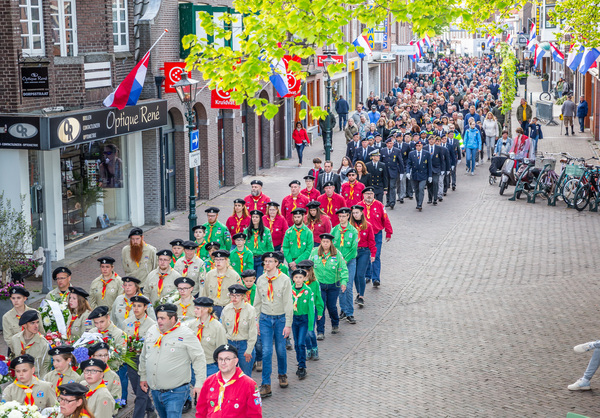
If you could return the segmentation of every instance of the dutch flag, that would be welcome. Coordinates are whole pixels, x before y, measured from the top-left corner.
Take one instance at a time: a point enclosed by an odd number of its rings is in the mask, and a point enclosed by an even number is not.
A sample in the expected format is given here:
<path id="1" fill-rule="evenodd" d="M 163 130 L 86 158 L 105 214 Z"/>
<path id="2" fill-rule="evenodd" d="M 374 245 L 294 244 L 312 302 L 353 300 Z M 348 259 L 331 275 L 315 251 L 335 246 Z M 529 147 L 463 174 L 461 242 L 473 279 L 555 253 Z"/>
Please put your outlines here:
<path id="1" fill-rule="evenodd" d="M 530 43 L 537 39 L 536 38 L 535 24 L 533 21 L 530 28 L 530 36 L 527 44 L 527 48 L 531 50 L 530 47 Z"/>
<path id="2" fill-rule="evenodd" d="M 553 60 L 560 64 L 564 64 L 564 54 L 560 51 L 556 45 L 551 42 L 550 41 L 550 46 L 552 53 Z"/>
<path id="3" fill-rule="evenodd" d="M 537 69 L 538 68 L 545 54 L 545 50 L 538 44 L 537 43 L 535 47 L 534 58 L 534 65 Z"/>
<path id="4" fill-rule="evenodd" d="M 107 107 L 115 107 L 121 110 L 128 105 L 132 106 L 136 105 L 142 91 L 147 70 L 150 54 L 149 50 L 138 63 L 120 84 L 114 92 L 107 96 L 103 103 Z"/>
<path id="5" fill-rule="evenodd" d="M 589 70 L 589 69 L 593 67 L 597 60 L 600 55 L 600 51 L 594 47 L 590 49 L 586 48 L 582 56 L 581 61 L 579 68 L 579 72 L 582 74 L 586 74 Z"/>
<path id="6" fill-rule="evenodd" d="M 354 47 L 360 47 L 364 48 L 364 52 L 359 52 L 357 51 L 359 56 L 361 59 L 366 57 L 372 55 L 372 51 L 366 36 L 362 35 L 356 38 L 352 43 Z"/>
<path id="7" fill-rule="evenodd" d="M 275 88 L 280 97 L 283 97 L 290 93 L 289 92 L 287 78 L 287 73 L 285 63 L 283 59 L 278 61 L 274 59 L 271 64 L 272 73 L 269 77 L 269 79 Z"/>
<path id="8" fill-rule="evenodd" d="M 513 44 L 514 40 L 511 34 L 508 34 L 506 38 L 506 43 L 510 45 L 511 47 Z"/>
<path id="9" fill-rule="evenodd" d="M 580 64 L 582 60 L 583 55 L 584 47 L 573 44 L 569 52 L 567 59 L 567 65 L 572 71 L 576 71 Z"/>

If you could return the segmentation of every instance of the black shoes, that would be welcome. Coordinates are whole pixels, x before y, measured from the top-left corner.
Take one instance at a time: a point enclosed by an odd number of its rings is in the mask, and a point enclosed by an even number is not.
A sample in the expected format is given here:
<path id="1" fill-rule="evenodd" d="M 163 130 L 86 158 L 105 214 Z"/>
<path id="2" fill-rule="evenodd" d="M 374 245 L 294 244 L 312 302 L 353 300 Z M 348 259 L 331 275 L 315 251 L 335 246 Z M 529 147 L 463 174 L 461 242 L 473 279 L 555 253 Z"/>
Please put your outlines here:
<path id="1" fill-rule="evenodd" d="M 299 367 L 296 373 L 297 377 L 298 375 L 299 380 L 303 380 L 307 375 L 306 369 L 305 368 L 301 368 Z"/>
<path id="2" fill-rule="evenodd" d="M 356 320 L 355 320 L 354 316 L 350 315 L 352 316 L 347 316 L 346 318 L 348 323 L 352 324 L 356 324 Z"/>
<path id="3" fill-rule="evenodd" d="M 182 413 L 185 414 L 190 411 L 192 407 L 192 403 L 190 399 L 187 399 L 185 403 L 182 410 Z"/>
<path id="4" fill-rule="evenodd" d="M 373 281 L 373 286 L 374 288 L 378 288 L 380 286 L 380 282 L 378 281 Z"/>

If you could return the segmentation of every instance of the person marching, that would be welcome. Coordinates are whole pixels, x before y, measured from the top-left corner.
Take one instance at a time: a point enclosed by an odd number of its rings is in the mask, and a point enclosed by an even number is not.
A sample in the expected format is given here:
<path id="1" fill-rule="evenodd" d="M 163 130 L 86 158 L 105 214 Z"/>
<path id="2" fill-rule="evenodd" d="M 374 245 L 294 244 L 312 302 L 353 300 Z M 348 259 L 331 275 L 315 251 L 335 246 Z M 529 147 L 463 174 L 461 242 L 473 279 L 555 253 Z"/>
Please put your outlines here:
<path id="1" fill-rule="evenodd" d="M 337 250 L 333 244 L 334 236 L 330 234 L 321 234 L 321 245 L 313 250 L 309 259 L 314 262 L 314 273 L 320 285 L 322 298 L 329 314 L 332 326 L 332 334 L 339 334 L 339 317 L 337 303 L 340 291 L 345 292 L 348 281 L 348 270 L 344 259 L 341 253 Z M 325 319 L 324 315 L 317 321 L 317 340 L 324 340 Z"/>
<path id="2" fill-rule="evenodd" d="M 370 155 L 372 161 L 367 163 L 366 166 L 368 172 L 371 176 L 371 185 L 374 191 L 376 200 L 383 203 L 383 198 L 388 192 L 389 180 L 387 167 L 385 163 L 380 162 L 380 152 L 379 148 L 377 148 L 371 152 Z"/>
<path id="3" fill-rule="evenodd" d="M 200 392 L 196 413 L 196 418 L 214 417 L 218 416 L 232 418 L 262 418 L 262 409 L 260 393 L 256 383 L 250 377 L 246 376 L 238 365 L 238 353 L 234 345 L 226 344 L 218 347 L 213 354 L 213 359 L 219 368 L 219 372 L 207 378 Z"/>
<path id="4" fill-rule="evenodd" d="M 210 242 L 206 243 L 205 247 L 207 251 L 207 258 L 202 261 L 205 261 L 205 269 L 207 273 L 215 268 L 214 259 L 213 253 L 218 250 L 219 250 L 221 246 L 219 242 Z"/>
<path id="5" fill-rule="evenodd" d="M 171 250 L 173 254 L 172 259 L 170 263 L 170 265 L 173 269 L 178 260 L 183 257 L 184 251 L 183 244 L 184 240 L 179 238 L 173 240 L 169 243 L 171 246 Z"/>
<path id="6" fill-rule="evenodd" d="M 323 187 L 325 192 L 317 199 L 321 204 L 321 209 L 329 216 L 331 223 L 332 227 L 336 226 L 339 221 L 336 212 L 339 208 L 346 206 L 346 202 L 344 198 L 339 194 L 335 192 L 336 188 L 335 184 L 330 181 L 324 183 Z"/>
<path id="7" fill-rule="evenodd" d="M 400 189 L 400 185 L 403 180 L 403 176 L 405 171 L 403 161 L 401 150 L 394 146 L 394 141 L 391 137 L 386 140 L 386 147 L 381 150 L 381 155 L 382 163 L 384 163 L 387 170 L 387 176 L 389 180 L 389 185 L 386 200 L 386 207 L 393 209 L 396 203 L 396 199 L 397 197 L 396 192 Z"/>
<path id="8" fill-rule="evenodd" d="M 89 295 L 85 290 L 79 287 L 69 287 L 70 292 L 68 300 L 69 317 L 67 324 L 66 334 L 68 340 L 75 341 L 80 338 L 83 333 L 89 331 L 92 327 L 92 322 L 88 317 L 91 312 L 91 308 L 87 299 Z"/>
<path id="9" fill-rule="evenodd" d="M 105 417 L 109 418 L 115 414 L 115 400 L 111 394 L 103 380 L 104 376 L 104 371 L 107 366 L 104 361 L 97 359 L 89 359 L 79 364 L 85 379 L 81 384 L 89 389 L 85 396 L 88 404 L 88 409 L 96 418 Z"/>
<path id="10" fill-rule="evenodd" d="M 256 291 L 256 281 L 257 275 L 255 270 L 245 270 L 240 275 L 243 283 L 246 288 L 245 300 L 248 304 L 253 305 L 254 303 Z M 257 372 L 262 372 L 262 343 L 260 337 L 258 337 L 255 346 L 255 357 L 254 366 Z"/>
<path id="11" fill-rule="evenodd" d="M 35 375 L 37 369 L 35 366 L 36 360 L 30 354 L 23 354 L 13 359 L 10 363 L 10 368 L 14 370 L 15 380 L 3 390 L 2 395 L 3 402 L 15 401 L 25 405 L 35 405 L 41 410 L 45 408 L 52 407 L 56 404 L 56 395 L 51 383 L 38 379 Z"/>
<path id="12" fill-rule="evenodd" d="M 330 217 L 326 214 L 320 209 L 321 203 L 318 201 L 311 201 L 307 206 L 308 212 L 304 218 L 304 222 L 308 227 L 311 231 L 313 235 L 313 246 L 318 246 L 320 243 L 319 234 L 326 233 L 330 232 L 332 227 Z"/>
<path id="13" fill-rule="evenodd" d="M 150 318 L 147 312 L 150 300 L 144 296 L 139 295 L 131 297 L 132 309 L 132 315 L 130 315 L 123 328 L 127 335 L 130 342 L 129 346 L 129 350 L 135 353 L 134 363 L 139 366 L 139 356 L 141 349 L 135 347 L 142 345 L 146 335 L 150 328 L 156 325 L 156 321 Z M 141 389 L 140 384 L 140 377 L 137 370 L 127 364 L 127 375 L 135 395 L 135 402 L 134 406 L 133 417 L 152 416 L 154 409 L 149 394 Z"/>
<path id="14" fill-rule="evenodd" d="M 297 269 L 292 272 L 292 277 L 294 284 L 292 289 L 294 316 L 293 315 L 292 330 L 298 368 L 296 374 L 301 381 L 307 376 L 306 367 L 307 352 L 306 349 L 306 340 L 308 329 L 312 330 L 314 326 L 315 308 L 314 296 L 312 290 L 304 283 L 307 273 L 305 270 Z"/>
<path id="15" fill-rule="evenodd" d="M 10 344 L 12 337 L 22 331 L 19 321 L 22 315 L 27 311 L 37 311 L 25 304 L 31 293 L 23 287 L 19 286 L 15 286 L 10 289 L 10 300 L 13 306 L 14 307 L 2 316 L 2 329 L 3 337 L 9 349 L 9 355 L 10 353 Z"/>
<path id="16" fill-rule="evenodd" d="M 50 360 L 47 355 L 48 343 L 44 337 L 39 333 L 40 325 L 39 315 L 37 311 L 33 310 L 23 312 L 18 324 L 23 329 L 11 338 L 9 347 L 12 353 L 16 355 L 23 355 L 27 354 L 32 356 L 35 360 L 35 368 L 41 377 L 50 370 Z"/>
<path id="17" fill-rule="evenodd" d="M 155 247 L 146 243 L 144 240 L 142 228 L 133 228 L 129 234 L 129 241 L 131 242 L 122 249 L 122 263 L 124 275 L 138 278 L 141 283 L 141 287 L 144 288 L 146 284 L 148 274 L 158 267 L 156 251 Z"/>
<path id="18" fill-rule="evenodd" d="M 351 206 L 358 203 L 362 200 L 362 191 L 366 186 L 357 180 L 357 171 L 353 168 L 346 173 L 349 181 L 341 185 L 341 195 L 345 200 L 347 205 Z"/>
<path id="19" fill-rule="evenodd" d="M 246 287 L 241 284 L 234 284 L 228 288 L 231 303 L 224 307 L 221 317 L 221 321 L 226 331 L 228 343 L 236 348 L 244 357 L 240 359 L 239 366 L 246 375 L 251 377 L 254 361 L 254 350 L 257 339 L 257 319 L 256 312 L 253 306 L 246 301 Z"/>
<path id="20" fill-rule="evenodd" d="M 293 211 L 300 208 L 306 208 L 306 206 L 309 202 L 308 198 L 304 195 L 300 193 L 300 189 L 301 185 L 300 181 L 296 180 L 292 180 L 289 184 L 291 194 L 283 198 L 281 205 L 281 212 L 285 219 L 288 225 L 292 225 L 294 221 L 293 220 Z"/>
<path id="21" fill-rule="evenodd" d="M 172 253 L 170 250 L 167 249 L 157 252 L 158 260 L 158 268 L 148 274 L 146 286 L 143 290 L 144 295 L 150 299 L 153 304 L 157 302 L 162 297 L 168 294 L 176 289 L 174 282 L 179 276 L 177 271 L 171 268 L 170 264 Z"/>
<path id="22" fill-rule="evenodd" d="M 210 207 L 205 210 L 207 217 L 207 221 L 204 225 L 206 229 L 206 235 L 205 240 L 208 242 L 219 242 L 221 250 L 222 249 L 228 250 L 232 248 L 231 237 L 227 228 L 227 227 L 217 220 L 220 209 L 215 207 Z"/>
<path id="23" fill-rule="evenodd" d="M 345 319 L 351 324 L 355 324 L 353 300 L 353 284 L 356 271 L 357 254 L 359 237 L 356 228 L 350 224 L 351 209 L 347 207 L 338 209 L 337 213 L 340 223 L 333 229 L 331 233 L 334 237 L 333 244 L 342 254 L 346 262 L 348 273 L 348 281 L 346 290 L 341 293 L 339 297 L 341 312 L 340 319 Z"/>
<path id="24" fill-rule="evenodd" d="M 205 237 L 206 227 L 203 225 L 197 225 L 192 228 L 195 240 L 196 245 L 197 243 L 196 256 L 205 261 L 208 257 L 208 252 L 205 246 L 207 242 L 206 243 Z"/>
<path id="25" fill-rule="evenodd" d="M 300 191 L 300 193 L 307 197 L 309 201 L 313 201 L 317 199 L 321 194 L 318 189 L 317 190 L 314 186 L 315 177 L 311 175 L 306 175 L 304 178 L 306 187 Z"/>
<path id="26" fill-rule="evenodd" d="M 195 318 L 193 310 L 193 300 L 194 298 L 192 294 L 194 290 L 194 281 L 188 278 L 184 277 L 178 277 L 174 283 L 179 294 L 179 299 L 176 303 L 178 310 L 178 316 L 182 322 L 186 322 Z"/>
<path id="27" fill-rule="evenodd" d="M 78 382 L 81 380 L 81 376 L 74 370 L 77 368 L 77 362 L 73 354 L 74 348 L 71 346 L 57 346 L 56 348 L 52 348 L 48 351 L 48 355 L 52 357 L 52 362 L 54 369 L 44 376 L 43 380 L 51 384 L 52 387 L 55 388 L 56 396 L 59 396 L 58 386 L 69 383 Z"/>
<path id="28" fill-rule="evenodd" d="M 110 346 L 105 342 L 98 342 L 88 347 L 88 354 L 90 358 L 100 360 L 104 362 L 106 366 L 103 370 L 103 381 L 115 402 L 121 399 L 122 391 L 122 387 L 120 378 L 117 373 L 110 368 L 108 364 Z M 85 384 L 85 381 L 80 383 Z"/>
<path id="29" fill-rule="evenodd" d="M 374 199 L 374 190 L 370 187 L 363 189 L 363 201 L 359 204 L 364 207 L 364 214 L 368 222 L 372 225 L 377 249 L 375 259 L 371 264 L 371 268 L 367 270 L 367 278 L 371 278 L 373 282 L 373 287 L 377 288 L 380 284 L 381 263 L 380 259 L 384 228 L 386 233 L 386 242 L 389 242 L 393 233 L 392 225 L 382 203 Z"/>
<path id="30" fill-rule="evenodd" d="M 303 260 L 297 264 L 298 268 L 304 270 L 307 274 L 305 280 L 305 284 L 310 288 L 313 293 L 315 306 L 315 317 L 320 318 L 324 312 L 324 303 L 321 294 L 320 286 L 314 274 L 314 263 L 310 260 Z M 315 331 L 316 321 L 313 321 L 313 327 L 308 329 L 306 340 L 307 360 L 311 359 L 315 361 L 319 360 L 318 346 Z"/>
<path id="31" fill-rule="evenodd" d="M 45 299 L 49 300 L 66 301 L 68 294 L 68 290 L 70 286 L 71 277 L 72 273 L 70 269 L 66 267 L 58 267 L 52 272 L 52 277 L 57 283 L 57 287 L 53 289 L 46 295 Z"/>
<path id="32" fill-rule="evenodd" d="M 234 209 L 232 215 L 228 218 L 226 222 L 226 226 L 229 232 L 230 236 L 243 232 L 247 228 L 250 223 L 250 215 L 248 209 L 246 208 L 244 199 L 239 198 L 234 200 Z"/>
<path id="33" fill-rule="evenodd" d="M 136 278 L 128 276 L 122 278 L 124 293 L 117 297 L 113 305 L 111 312 L 111 316 L 116 326 L 122 329 L 130 317 L 132 311 L 133 303 L 131 301 L 131 297 L 143 295 L 140 289 L 140 280 Z M 148 314 L 151 319 L 155 320 L 155 313 L 151 304 L 148 308 Z"/>
<path id="34" fill-rule="evenodd" d="M 88 392 L 88 387 L 75 382 L 65 384 L 58 386 L 58 402 L 60 406 L 60 413 L 57 418 L 96 418 L 94 414 L 89 411 L 89 407 L 87 403 L 86 395 Z"/>
<path id="35" fill-rule="evenodd" d="M 364 207 L 361 205 L 355 205 L 350 209 L 352 210 L 351 223 L 357 229 L 359 238 L 356 261 L 356 270 L 354 278 L 357 293 L 356 302 L 360 308 L 364 308 L 364 295 L 366 284 L 365 278 L 368 268 L 375 260 L 377 249 L 375 242 L 375 238 L 371 224 L 367 221 L 364 215 Z"/>
<path id="36" fill-rule="evenodd" d="M 195 282 L 194 293 L 198 293 L 204 284 L 206 271 L 205 270 L 205 263 L 197 254 L 197 249 L 198 245 L 192 241 L 184 241 L 183 244 L 184 252 L 184 256 L 177 261 L 174 268 L 181 277 L 186 277 Z"/>
<path id="37" fill-rule="evenodd" d="M 123 292 L 121 278 L 114 270 L 115 259 L 111 257 L 103 257 L 98 259 L 101 275 L 91 282 L 88 301 L 91 309 L 93 309 L 99 306 L 105 306 L 112 307 L 117 296 Z"/>
<path id="38" fill-rule="evenodd" d="M 251 213 L 251 222 L 245 232 L 247 236 L 248 240 L 247 244 L 254 257 L 252 265 L 246 265 L 240 270 L 251 269 L 255 269 L 259 277 L 263 271 L 262 262 L 262 255 L 266 252 L 273 251 L 274 249 L 273 241 L 270 229 L 265 226 L 263 219 L 263 213 L 258 210 L 253 210 Z"/>
<path id="39" fill-rule="evenodd" d="M 418 141 L 416 144 L 416 149 L 410 152 L 409 155 L 406 170 L 407 179 L 411 181 L 412 189 L 416 197 L 417 210 L 422 211 L 422 204 L 423 202 L 426 183 L 432 181 L 432 165 L 430 155 L 427 151 L 423 150 L 422 142 Z"/>
<path id="40" fill-rule="evenodd" d="M 213 308 L 214 304 L 211 298 L 205 297 L 194 298 L 194 312 L 196 319 L 188 322 L 184 325 L 188 326 L 197 337 L 201 344 L 205 355 L 206 365 L 206 375 L 210 376 L 218 372 L 218 366 L 213 359 L 213 354 L 217 347 L 227 343 L 227 339 L 225 329 L 213 313 Z"/>
<path id="41" fill-rule="evenodd" d="M 246 245 L 246 239 L 247 235 L 242 232 L 233 235 L 232 237 L 234 245 L 230 254 L 229 259 L 231 267 L 239 274 L 247 267 L 253 268 L 254 264 L 254 257 L 252 252 Z"/>
<path id="42" fill-rule="evenodd" d="M 207 273 L 204 287 L 200 295 L 211 298 L 214 303 L 214 311 L 217 317 L 220 318 L 222 310 L 229 302 L 229 298 L 226 291 L 230 285 L 242 282 L 237 272 L 228 266 L 229 251 L 223 250 L 217 250 L 213 252 L 215 268 Z"/>
<path id="43" fill-rule="evenodd" d="M 295 270 L 297 262 L 307 259 L 309 257 L 313 247 L 314 246 L 313 235 L 309 228 L 303 222 L 306 209 L 304 208 L 297 208 L 292 212 L 293 218 L 293 224 L 288 229 L 285 234 L 282 249 L 290 269 Z"/>
<path id="44" fill-rule="evenodd" d="M 279 203 L 275 202 L 269 202 L 267 205 L 267 214 L 263 218 L 263 223 L 270 230 L 274 251 L 280 251 L 284 236 L 288 228 L 288 224 L 285 218 L 281 214 L 279 208 Z"/>
<path id="45" fill-rule="evenodd" d="M 244 198 L 248 211 L 256 210 L 260 210 L 261 212 L 266 213 L 266 205 L 272 200 L 262 192 L 263 182 L 255 179 L 251 181 L 251 193 Z"/>

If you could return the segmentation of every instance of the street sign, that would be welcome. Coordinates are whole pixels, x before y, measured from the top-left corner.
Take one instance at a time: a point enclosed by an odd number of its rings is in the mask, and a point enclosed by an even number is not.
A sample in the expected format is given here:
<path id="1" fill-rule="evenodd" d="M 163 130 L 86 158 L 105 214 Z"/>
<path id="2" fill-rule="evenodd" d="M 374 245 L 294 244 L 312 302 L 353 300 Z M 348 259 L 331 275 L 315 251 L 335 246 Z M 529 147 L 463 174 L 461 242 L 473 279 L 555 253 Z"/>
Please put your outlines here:
<path id="1" fill-rule="evenodd" d="M 199 131 L 197 130 L 193 130 L 192 132 L 191 130 L 190 141 L 190 152 L 198 151 L 199 147 Z"/>
<path id="2" fill-rule="evenodd" d="M 317 55 L 317 65 L 318 67 L 322 67 L 324 66 L 323 62 L 327 57 L 327 55 Z M 343 55 L 331 55 L 331 58 L 336 61 L 336 64 L 340 64 L 344 62 L 344 58 Z"/>
<path id="3" fill-rule="evenodd" d="M 201 158 L 200 151 L 197 151 L 189 153 L 189 168 L 193 168 L 197 167 L 201 165 Z"/>

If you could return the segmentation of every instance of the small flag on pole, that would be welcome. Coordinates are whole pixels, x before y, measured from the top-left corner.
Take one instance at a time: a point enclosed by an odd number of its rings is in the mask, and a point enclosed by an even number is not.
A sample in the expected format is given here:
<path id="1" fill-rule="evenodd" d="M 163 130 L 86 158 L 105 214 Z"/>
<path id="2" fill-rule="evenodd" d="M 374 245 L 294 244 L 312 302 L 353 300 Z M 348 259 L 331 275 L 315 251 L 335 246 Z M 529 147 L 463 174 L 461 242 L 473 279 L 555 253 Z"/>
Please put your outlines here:
<path id="1" fill-rule="evenodd" d="M 581 61 L 579 68 L 579 72 L 582 74 L 586 74 L 593 66 L 600 55 L 600 51 L 594 47 L 590 49 L 586 48 L 582 56 Z"/>
<path id="2" fill-rule="evenodd" d="M 573 44 L 569 52 L 567 59 L 567 65 L 572 71 L 576 71 L 580 64 L 582 60 L 584 48 L 585 47 Z"/>
<path id="3" fill-rule="evenodd" d="M 357 51 L 359 56 L 361 59 L 366 57 L 372 55 L 372 50 L 367 39 L 364 35 L 361 35 L 356 38 L 352 43 L 355 47 L 360 47 L 364 48 L 364 52 L 359 52 Z"/>
<path id="4" fill-rule="evenodd" d="M 551 42 L 550 43 L 550 48 L 552 52 L 552 56 L 554 60 L 555 61 L 560 64 L 564 64 L 564 54 L 560 51 L 556 45 Z"/>

